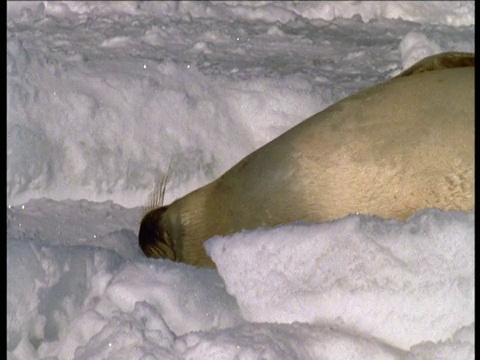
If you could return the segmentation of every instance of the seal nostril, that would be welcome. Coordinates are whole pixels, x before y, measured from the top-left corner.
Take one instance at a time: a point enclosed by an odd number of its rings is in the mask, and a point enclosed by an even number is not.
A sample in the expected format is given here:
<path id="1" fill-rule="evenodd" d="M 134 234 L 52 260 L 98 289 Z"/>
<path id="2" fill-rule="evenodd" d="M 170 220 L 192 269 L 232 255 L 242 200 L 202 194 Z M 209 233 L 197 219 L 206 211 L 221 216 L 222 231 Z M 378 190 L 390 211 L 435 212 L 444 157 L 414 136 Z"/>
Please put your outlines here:
<path id="1" fill-rule="evenodd" d="M 147 213 L 142 219 L 138 236 L 140 246 L 142 250 L 147 257 L 158 258 L 167 258 L 175 260 L 175 256 L 172 244 L 165 229 L 162 227 L 162 219 L 163 213 L 168 209 L 167 205 L 153 210 Z"/>

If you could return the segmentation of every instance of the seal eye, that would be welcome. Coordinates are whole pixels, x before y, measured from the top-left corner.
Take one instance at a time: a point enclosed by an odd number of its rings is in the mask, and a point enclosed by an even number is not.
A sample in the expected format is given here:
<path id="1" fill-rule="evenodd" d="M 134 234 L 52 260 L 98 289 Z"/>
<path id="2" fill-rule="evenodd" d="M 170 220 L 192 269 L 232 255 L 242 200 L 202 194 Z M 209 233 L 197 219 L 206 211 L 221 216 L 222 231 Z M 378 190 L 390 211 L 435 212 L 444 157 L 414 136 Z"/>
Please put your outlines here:
<path id="1" fill-rule="evenodd" d="M 162 226 L 162 219 L 163 213 L 167 210 L 167 206 L 149 211 L 142 220 L 139 231 L 139 244 L 142 250 L 147 257 L 156 258 L 167 258 L 174 261 L 176 260 L 173 244 L 166 230 Z"/>

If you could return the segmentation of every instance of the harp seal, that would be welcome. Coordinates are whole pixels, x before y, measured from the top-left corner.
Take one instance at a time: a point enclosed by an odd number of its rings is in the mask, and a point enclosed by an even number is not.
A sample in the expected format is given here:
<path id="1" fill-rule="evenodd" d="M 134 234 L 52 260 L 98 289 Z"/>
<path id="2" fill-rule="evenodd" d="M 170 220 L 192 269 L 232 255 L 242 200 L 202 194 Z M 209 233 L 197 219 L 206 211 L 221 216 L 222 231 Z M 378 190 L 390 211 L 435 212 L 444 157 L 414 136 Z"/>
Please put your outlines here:
<path id="1" fill-rule="evenodd" d="M 203 242 L 216 235 L 226 235 L 247 229 L 291 223 L 297 221 L 320 223 L 331 221 L 355 213 L 404 220 L 419 210 L 428 208 L 469 211 L 474 210 L 474 54 L 453 52 L 428 57 L 385 83 L 366 89 L 344 99 L 307 119 L 247 156 L 216 180 L 165 206 L 149 211 L 142 220 L 139 232 L 139 244 L 146 256 L 169 259 L 203 267 L 216 266 L 203 249 Z"/>

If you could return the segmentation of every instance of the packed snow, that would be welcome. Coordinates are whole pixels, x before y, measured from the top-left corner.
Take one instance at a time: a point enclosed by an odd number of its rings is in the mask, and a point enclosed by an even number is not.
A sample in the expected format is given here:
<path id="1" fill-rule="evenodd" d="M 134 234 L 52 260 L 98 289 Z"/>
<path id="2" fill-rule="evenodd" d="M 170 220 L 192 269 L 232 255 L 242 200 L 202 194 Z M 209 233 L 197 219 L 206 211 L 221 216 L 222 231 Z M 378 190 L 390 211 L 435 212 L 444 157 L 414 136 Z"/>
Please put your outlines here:
<path id="1" fill-rule="evenodd" d="M 7 2 L 7 359 L 474 359 L 474 213 L 421 210 L 405 222 L 355 215 L 320 225 L 299 223 L 209 239 L 204 245 L 218 269 L 201 269 L 171 261 L 145 258 L 137 244 L 138 228 L 150 191 L 171 165 L 165 201 L 169 202 L 215 179 L 246 155 L 313 114 L 360 89 L 385 81 L 423 57 L 445 51 L 474 51 L 474 2 L 300 2 L 226 2 Z"/>

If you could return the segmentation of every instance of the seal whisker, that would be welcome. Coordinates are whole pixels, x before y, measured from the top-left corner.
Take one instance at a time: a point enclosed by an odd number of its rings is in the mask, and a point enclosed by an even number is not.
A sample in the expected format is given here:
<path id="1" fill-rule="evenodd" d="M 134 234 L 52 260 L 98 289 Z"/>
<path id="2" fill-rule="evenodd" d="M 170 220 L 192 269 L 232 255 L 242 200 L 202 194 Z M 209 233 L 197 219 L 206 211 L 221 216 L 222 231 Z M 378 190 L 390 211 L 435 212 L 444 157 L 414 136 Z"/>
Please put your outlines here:
<path id="1" fill-rule="evenodd" d="M 149 193 L 148 199 L 146 204 L 143 208 L 142 215 L 146 215 L 150 211 L 163 206 L 164 202 L 166 187 L 171 175 L 171 160 L 170 160 L 166 171 L 161 178 L 158 179 L 155 183 L 154 188 L 150 194 Z"/>

